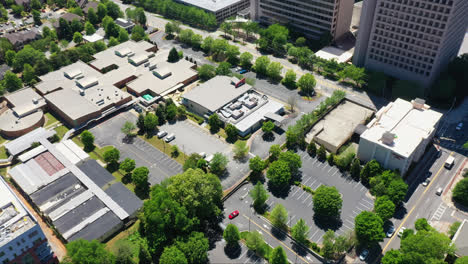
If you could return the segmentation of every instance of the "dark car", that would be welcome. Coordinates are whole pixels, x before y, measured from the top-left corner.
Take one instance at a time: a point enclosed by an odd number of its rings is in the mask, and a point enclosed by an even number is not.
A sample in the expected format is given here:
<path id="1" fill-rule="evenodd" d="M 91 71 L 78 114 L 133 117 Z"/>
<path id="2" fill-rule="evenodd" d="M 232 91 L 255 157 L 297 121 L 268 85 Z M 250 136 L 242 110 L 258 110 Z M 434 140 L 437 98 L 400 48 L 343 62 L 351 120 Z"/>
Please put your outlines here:
<path id="1" fill-rule="evenodd" d="M 239 211 L 237 210 L 233 211 L 229 216 L 229 219 L 233 219 L 239 215 Z"/>

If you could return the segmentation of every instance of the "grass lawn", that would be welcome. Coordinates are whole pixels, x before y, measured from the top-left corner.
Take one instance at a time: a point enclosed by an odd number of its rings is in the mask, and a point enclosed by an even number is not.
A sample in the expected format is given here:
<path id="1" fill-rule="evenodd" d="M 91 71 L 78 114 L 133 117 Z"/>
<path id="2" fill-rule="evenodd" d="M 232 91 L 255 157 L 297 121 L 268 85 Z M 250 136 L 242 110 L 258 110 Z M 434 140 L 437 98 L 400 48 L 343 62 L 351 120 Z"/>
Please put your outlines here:
<path id="1" fill-rule="evenodd" d="M 122 178 L 124 177 L 124 173 L 122 171 L 118 170 L 112 173 L 112 174 L 120 183 L 121 181 L 123 185 L 124 184 L 127 188 L 133 192 L 134 192 L 135 186 L 133 183 L 128 183 L 126 184 L 122 182 Z"/>
<path id="2" fill-rule="evenodd" d="M 220 128 L 218 132 L 216 134 L 224 138 L 225 140 L 227 137 L 227 135 L 224 129 L 222 128 Z M 206 130 L 207 128 L 210 132 L 211 133 L 210 129 L 210 125 L 208 123 L 206 126 Z"/>
<path id="3" fill-rule="evenodd" d="M 257 252 L 256 253 L 265 259 L 268 260 L 269 260 L 269 255 L 270 257 L 272 250 L 273 252 L 273 248 L 269 245 L 267 243 L 263 243 L 261 252 L 262 251 L 264 253 L 263 256 Z M 249 232 L 248 231 L 244 231 L 240 233 L 240 236 L 243 241 L 245 241 Z"/>
<path id="4" fill-rule="evenodd" d="M 4 143 L 6 140 L 7 139 L 4 139 L 1 135 L 0 138 L 0 144 Z"/>
<path id="5" fill-rule="evenodd" d="M 7 168 L 6 167 L 2 167 L 1 169 L 0 167 L 0 175 L 5 176 L 6 176 Z"/>
<path id="6" fill-rule="evenodd" d="M 0 149 L 0 159 L 7 159 L 8 157 L 5 146 L 1 146 Z"/>
<path id="7" fill-rule="evenodd" d="M 128 243 L 131 245 L 131 249 L 133 253 L 133 258 L 135 261 L 135 263 L 138 263 L 138 255 L 140 242 L 141 238 L 139 232 L 138 234 L 138 229 L 140 224 L 140 220 L 137 220 L 135 223 L 125 230 L 119 233 L 114 237 L 110 240 L 105 243 L 105 246 L 107 250 L 114 253 L 114 254 L 117 252 L 118 248 L 121 243 Z"/>
<path id="8" fill-rule="evenodd" d="M 57 127 L 54 129 L 57 133 L 57 137 L 58 135 L 61 140 L 63 137 L 69 130 L 66 126 L 62 125 L 62 126 Z"/>
<path id="9" fill-rule="evenodd" d="M 357 144 L 353 143 L 349 144 L 348 146 L 344 146 L 345 148 L 338 156 L 341 158 L 346 156 L 349 153 L 355 153 L 356 155 L 357 149 Z"/>
<path id="10" fill-rule="evenodd" d="M 169 144 L 160 139 L 155 136 L 148 138 L 145 136 L 138 136 L 142 139 L 146 141 L 159 150 L 175 160 L 181 164 L 184 164 L 186 159 L 189 157 L 179 149 L 179 155 L 175 158 L 171 156 L 171 151 L 172 145 Z"/>
<path id="11" fill-rule="evenodd" d="M 47 120 L 45 126 L 45 127 L 49 127 L 48 126 L 57 122 L 59 121 L 51 114 L 50 113 L 46 113 L 45 116 Z"/>

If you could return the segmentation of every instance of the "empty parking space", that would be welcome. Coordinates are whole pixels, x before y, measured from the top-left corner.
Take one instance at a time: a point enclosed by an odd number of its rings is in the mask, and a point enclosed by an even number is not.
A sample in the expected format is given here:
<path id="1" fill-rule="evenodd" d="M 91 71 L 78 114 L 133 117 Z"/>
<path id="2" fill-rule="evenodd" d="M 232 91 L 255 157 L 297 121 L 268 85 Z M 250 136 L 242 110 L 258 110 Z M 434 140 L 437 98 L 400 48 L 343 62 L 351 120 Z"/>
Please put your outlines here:
<path id="1" fill-rule="evenodd" d="M 148 167 L 150 173 L 148 181 L 152 185 L 158 184 L 163 180 L 171 176 L 182 172 L 182 166 L 177 162 L 160 151 L 145 141 L 137 137 L 136 137 L 130 142 L 123 140 L 125 136 L 120 130 L 123 125 L 126 121 L 135 122 L 137 117 L 129 112 L 125 112 L 113 117 L 94 127 L 90 130 L 95 137 L 95 143 L 100 146 L 112 145 L 119 149 L 121 160 L 128 157 L 129 158 L 134 159 L 137 167 L 143 166 Z"/>

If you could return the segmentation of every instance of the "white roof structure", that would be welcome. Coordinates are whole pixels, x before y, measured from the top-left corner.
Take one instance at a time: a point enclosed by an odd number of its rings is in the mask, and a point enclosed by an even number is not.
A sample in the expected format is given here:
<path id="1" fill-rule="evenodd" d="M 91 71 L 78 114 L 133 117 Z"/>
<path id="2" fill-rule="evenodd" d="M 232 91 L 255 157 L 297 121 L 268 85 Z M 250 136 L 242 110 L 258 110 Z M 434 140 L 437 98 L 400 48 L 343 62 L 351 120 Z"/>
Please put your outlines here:
<path id="1" fill-rule="evenodd" d="M 84 35 L 83 38 L 86 42 L 94 43 L 95 42 L 100 41 L 104 39 L 104 37 L 96 33 L 95 33 L 91 35 Z"/>
<path id="2" fill-rule="evenodd" d="M 353 53 L 352 51 L 348 51 L 340 49 L 335 47 L 329 46 L 327 46 L 315 53 L 315 55 L 323 59 L 330 60 L 334 59 L 339 63 L 345 63 L 351 60 Z"/>
<path id="3" fill-rule="evenodd" d="M 241 1 L 242 0 L 176 0 L 179 2 L 198 7 L 212 12 L 216 12 L 220 10 L 235 4 Z"/>
<path id="4" fill-rule="evenodd" d="M 413 103 L 400 99 L 398 99 L 381 109 L 376 114 L 376 118 L 367 125 L 368 128 L 361 136 L 369 141 L 374 142 L 386 148 L 391 148 L 396 153 L 404 157 L 409 157 L 418 146 L 422 140 L 430 136 L 442 116 L 441 113 L 431 110 L 428 105 L 423 105 L 421 109 L 414 108 Z M 383 135 L 388 132 L 395 135 L 391 144 L 386 144 L 382 141 Z"/>
<path id="5" fill-rule="evenodd" d="M 38 142 L 42 139 L 46 139 L 56 134 L 55 130 L 47 130 L 41 127 L 34 130 L 29 133 L 22 136 L 16 139 L 5 144 L 5 147 L 11 155 L 15 156 L 20 153 L 31 147 L 32 142 Z"/>
<path id="6" fill-rule="evenodd" d="M 276 113 L 284 107 L 281 103 L 271 100 L 268 101 L 268 102 L 257 109 L 253 111 L 247 116 L 239 122 L 235 124 L 235 127 L 240 131 L 245 131 L 249 129 L 261 120 L 265 119 L 265 116 L 270 113 Z"/>

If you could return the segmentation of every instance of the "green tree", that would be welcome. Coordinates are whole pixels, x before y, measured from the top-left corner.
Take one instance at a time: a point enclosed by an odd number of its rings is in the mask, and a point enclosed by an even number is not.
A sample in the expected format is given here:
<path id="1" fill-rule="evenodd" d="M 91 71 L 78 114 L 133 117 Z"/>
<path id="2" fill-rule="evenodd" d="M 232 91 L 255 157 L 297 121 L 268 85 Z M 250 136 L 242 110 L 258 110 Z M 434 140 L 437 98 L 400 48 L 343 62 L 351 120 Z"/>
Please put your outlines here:
<path id="1" fill-rule="evenodd" d="M 252 54 L 248 52 L 245 52 L 240 55 L 240 61 L 239 63 L 242 68 L 249 70 L 252 66 L 253 55 Z"/>
<path id="2" fill-rule="evenodd" d="M 143 40 L 146 36 L 145 30 L 139 25 L 135 25 L 132 30 L 131 39 L 138 42 L 138 41 Z"/>
<path id="3" fill-rule="evenodd" d="M 61 18 L 59 18 L 59 24 L 58 35 L 59 39 L 65 39 L 70 40 L 72 39 L 72 35 L 73 33 L 69 23 L 65 19 Z"/>
<path id="4" fill-rule="evenodd" d="M 402 255 L 400 251 L 398 250 L 392 249 L 387 252 L 386 252 L 381 261 L 382 263 L 383 264 L 403 264 L 402 259 Z"/>
<path id="5" fill-rule="evenodd" d="M 208 124 L 210 127 L 211 134 L 212 133 L 217 133 L 219 131 L 221 124 L 221 120 L 220 120 L 218 115 L 215 113 L 216 114 L 212 114 L 208 119 Z"/>
<path id="6" fill-rule="evenodd" d="M 278 160 L 271 163 L 269 168 L 267 171 L 267 177 L 274 186 L 278 187 L 283 186 L 289 184 L 289 182 L 291 178 L 291 173 L 289 165 L 286 161 Z"/>
<path id="7" fill-rule="evenodd" d="M 254 187 L 249 193 L 253 200 L 254 209 L 258 212 L 262 212 L 264 208 L 265 203 L 269 196 L 263 185 L 259 180 L 256 185 Z"/>
<path id="8" fill-rule="evenodd" d="M 160 258 L 159 264 L 188 264 L 188 262 L 183 252 L 179 250 L 176 246 L 171 246 L 165 248 Z"/>
<path id="9" fill-rule="evenodd" d="M 270 161 L 274 161 L 278 159 L 279 156 L 282 151 L 281 148 L 278 144 L 273 144 L 275 145 L 271 145 L 269 151 L 270 157 Z"/>
<path id="10" fill-rule="evenodd" d="M 166 116 L 168 120 L 172 120 L 171 121 L 175 119 L 177 115 L 177 106 L 174 104 L 169 104 L 168 106 L 167 104 L 166 111 Z"/>
<path id="11" fill-rule="evenodd" d="M 145 130 L 144 122 L 145 118 L 145 116 L 141 113 L 140 113 L 137 120 L 136 125 L 140 132 L 144 132 Z"/>
<path id="12" fill-rule="evenodd" d="M 254 68 L 257 74 L 265 76 L 267 75 L 267 69 L 270 64 L 270 59 L 266 56 L 260 56 L 262 57 L 258 57 L 255 62 Z"/>
<path id="13" fill-rule="evenodd" d="M 468 206 L 468 178 L 464 178 L 456 184 L 453 190 L 452 197 L 452 199 L 456 202 L 461 204 L 465 206 Z"/>
<path id="14" fill-rule="evenodd" d="M 330 153 L 327 157 L 327 161 L 330 166 L 333 166 L 335 162 L 335 155 L 332 153 Z"/>
<path id="15" fill-rule="evenodd" d="M 459 258 L 455 261 L 455 264 L 468 264 L 468 256 L 464 256 Z"/>
<path id="16" fill-rule="evenodd" d="M 183 242 L 179 240 L 176 244 L 185 255 L 187 259 L 189 264 L 206 263 L 208 259 L 207 251 L 209 250 L 209 240 L 205 237 L 203 233 L 197 232 L 192 232 L 188 238 Z"/>
<path id="17" fill-rule="evenodd" d="M 32 13 L 35 26 L 36 25 L 40 25 L 42 24 L 41 20 L 41 16 L 39 11 L 35 10 L 32 10 Z"/>
<path id="18" fill-rule="evenodd" d="M 265 122 L 264 122 L 262 126 L 262 130 L 264 133 L 268 135 L 272 133 L 273 129 L 275 128 L 275 124 L 271 121 L 267 121 Z"/>
<path id="19" fill-rule="evenodd" d="M 462 223 L 457 221 L 452 224 L 451 225 L 448 232 L 450 238 L 452 239 L 458 230 L 461 224 Z"/>
<path id="20" fill-rule="evenodd" d="M 134 264 L 132 246 L 129 241 L 125 241 L 118 244 L 117 247 L 115 254 L 116 259 L 115 263 L 118 264 Z"/>
<path id="21" fill-rule="evenodd" d="M 190 29 L 183 29 L 185 30 L 181 30 L 178 36 L 179 40 L 183 43 L 187 44 L 191 44 L 192 37 L 194 34 L 194 32 Z"/>
<path id="22" fill-rule="evenodd" d="M 252 169 L 252 174 L 257 175 L 259 175 L 265 168 L 265 163 L 259 156 L 255 156 L 255 157 L 250 159 L 249 162 L 249 167 L 251 171 Z"/>
<path id="23" fill-rule="evenodd" d="M 238 134 L 239 133 L 237 128 L 233 125 L 229 123 L 224 127 L 227 137 L 227 139 L 231 142 L 233 142 L 237 140 Z"/>
<path id="24" fill-rule="evenodd" d="M 173 36 L 173 34 L 177 32 L 176 28 L 174 23 L 170 22 L 169 22 L 167 23 L 166 23 L 165 27 L 165 31 L 168 36 Z"/>
<path id="25" fill-rule="evenodd" d="M 215 67 L 209 64 L 205 64 L 200 67 L 197 68 L 198 74 L 199 74 L 199 78 L 203 81 L 206 81 L 216 76 L 216 71 Z"/>
<path id="26" fill-rule="evenodd" d="M 340 194 L 334 185 L 330 187 L 322 185 L 316 189 L 313 198 L 313 209 L 315 214 L 320 217 L 326 218 L 330 218 L 339 219 L 342 206 L 342 199 Z"/>
<path id="27" fill-rule="evenodd" d="M 240 54 L 239 47 L 233 45 L 229 45 L 226 47 L 226 51 L 225 54 L 227 58 L 227 62 L 228 62 L 233 65 L 237 65 L 239 61 L 239 56 Z"/>
<path id="28" fill-rule="evenodd" d="M 84 27 L 85 29 L 86 35 L 93 35 L 95 32 L 96 31 L 93 25 L 94 24 L 92 24 L 88 21 L 87 20 Z"/>
<path id="29" fill-rule="evenodd" d="M 374 210 L 375 212 L 384 222 L 392 217 L 395 211 L 395 204 L 387 197 L 389 196 L 383 195 L 385 196 L 377 197 L 377 198 L 374 205 Z"/>
<path id="30" fill-rule="evenodd" d="M 205 53 L 211 53 L 211 52 L 213 45 L 214 40 L 211 36 L 207 36 L 209 37 L 206 37 L 203 41 L 201 48 L 203 49 Z"/>
<path id="31" fill-rule="evenodd" d="M 149 190 L 149 185 L 148 181 L 149 169 L 146 167 L 139 167 L 135 169 L 134 168 L 132 175 L 132 181 L 135 185 L 135 193 L 142 199 L 146 198 L 148 196 Z"/>
<path id="32" fill-rule="evenodd" d="M 109 37 L 113 37 L 118 38 L 120 30 L 120 27 L 113 21 L 109 21 L 104 28 L 105 29 L 106 37 L 111 38 Z M 104 24 L 104 23 L 105 22 L 101 23 Z"/>
<path id="33" fill-rule="evenodd" d="M 303 37 L 298 37 L 296 40 L 295 44 L 297 45 L 295 46 L 301 47 L 306 45 L 306 39 Z"/>
<path id="34" fill-rule="evenodd" d="M 128 137 L 133 135 L 133 132 L 136 128 L 135 124 L 129 121 L 126 121 L 122 127 L 121 130 L 122 134 L 123 133 Z"/>
<path id="35" fill-rule="evenodd" d="M 0 38 L 0 63 L 6 62 L 7 64 L 11 66 L 13 62 L 13 60 L 16 54 L 13 50 L 13 45 L 5 38 Z M 9 51 L 10 55 L 10 57 L 7 61 L 6 56 L 6 55 Z"/>
<path id="36" fill-rule="evenodd" d="M 291 69 L 289 69 L 286 73 L 284 77 L 281 82 L 282 84 L 291 89 L 295 89 L 296 87 L 296 79 L 297 77 L 295 71 Z"/>
<path id="37" fill-rule="evenodd" d="M 230 34 L 232 30 L 232 24 L 228 22 L 223 22 L 222 24 L 221 22 L 220 28 L 224 33 L 225 38 L 227 38 L 227 34 Z"/>
<path id="38" fill-rule="evenodd" d="M 221 153 L 215 153 L 213 156 L 213 158 L 210 163 L 210 171 L 215 174 L 219 176 L 223 174 L 225 172 L 227 164 L 228 164 L 228 158 L 224 155 Z"/>
<path id="39" fill-rule="evenodd" d="M 246 245 L 249 249 L 262 255 L 263 255 L 263 248 L 265 243 L 263 238 L 261 234 L 256 230 L 253 231 L 248 233 L 245 240 Z"/>
<path id="40" fill-rule="evenodd" d="M 111 264 L 115 262 L 115 257 L 109 252 L 105 248 L 104 244 L 99 243 L 97 240 L 88 241 L 86 240 L 81 239 L 70 242 L 66 246 L 67 250 L 67 254 L 64 263 L 77 264 L 99 263 L 106 264 Z"/>
<path id="41" fill-rule="evenodd" d="M 274 264 L 287 264 L 289 263 L 285 252 L 283 248 L 281 246 L 277 246 L 271 253 L 270 259 L 269 263 Z"/>
<path id="42" fill-rule="evenodd" d="M 227 244 L 227 246 L 237 246 L 240 239 L 240 234 L 238 229 L 236 225 L 232 224 L 228 224 L 226 227 L 226 228 L 223 233 L 223 237 Z"/>
<path id="43" fill-rule="evenodd" d="M 270 214 L 270 219 L 273 225 L 279 228 L 285 229 L 286 227 L 287 229 L 288 214 L 287 210 L 285 208 L 282 204 L 277 204 L 273 209 Z"/>
<path id="44" fill-rule="evenodd" d="M 191 43 L 189 44 L 191 44 L 193 48 L 198 49 L 200 48 L 202 44 L 203 38 L 200 34 L 194 34 L 191 39 Z"/>
<path id="45" fill-rule="evenodd" d="M 402 257 L 403 263 L 443 263 L 446 254 L 454 254 L 455 247 L 450 239 L 446 235 L 439 233 L 435 231 L 418 231 L 416 234 L 408 236 L 401 241 L 400 250 L 402 253 Z"/>
<path id="46" fill-rule="evenodd" d="M 101 19 L 99 18 L 94 9 L 94 7 L 93 9 L 92 7 L 88 9 L 88 13 L 87 16 L 88 20 L 91 24 L 95 26 L 96 25 L 98 24 Z M 103 18 L 105 15 L 102 17 Z"/>
<path id="47" fill-rule="evenodd" d="M 144 126 L 146 133 L 151 134 L 154 132 L 158 124 L 158 118 L 155 114 L 151 113 L 147 113 L 144 118 Z"/>
<path id="48" fill-rule="evenodd" d="M 418 231 L 422 231 L 420 230 L 427 231 L 431 231 L 432 229 L 432 228 L 429 224 L 426 218 L 420 218 L 415 221 L 415 229 Z"/>
<path id="49" fill-rule="evenodd" d="M 362 169 L 360 173 L 360 177 L 361 181 L 365 184 L 368 184 L 370 179 L 371 178 L 377 176 L 381 171 L 382 170 L 380 165 L 376 160 L 372 160 L 368 162 L 367 162 L 365 166 Z"/>
<path id="50" fill-rule="evenodd" d="M 237 159 L 241 159 L 245 158 L 248 154 L 249 152 L 249 148 L 246 142 L 247 141 L 237 141 L 234 145 L 233 151 L 234 153 L 234 158 Z"/>
<path id="51" fill-rule="evenodd" d="M 229 62 L 221 62 L 216 69 L 216 75 L 227 75 L 231 74 L 231 69 L 230 71 L 231 65 Z"/>
<path id="52" fill-rule="evenodd" d="M 314 156 L 317 154 L 317 149 L 316 145 L 312 140 L 307 147 L 307 151 L 309 155 Z"/>
<path id="53" fill-rule="evenodd" d="M 281 161 L 285 161 L 288 165 L 290 169 L 291 174 L 294 174 L 298 172 L 299 168 L 303 167 L 302 166 L 302 161 L 299 154 L 298 156 L 298 154 L 291 151 L 287 151 L 285 152 L 281 152 L 279 156 L 279 160 Z"/>
<path id="54" fill-rule="evenodd" d="M 81 44 L 83 40 L 83 38 L 81 34 L 82 33 L 76 32 L 75 32 L 73 36 L 73 41 L 77 44 Z"/>
<path id="55" fill-rule="evenodd" d="M 355 158 L 352 162 L 350 170 L 351 177 L 353 177 L 355 179 L 359 179 L 361 170 L 360 162 L 358 158 Z"/>
<path id="56" fill-rule="evenodd" d="M 272 81 L 277 82 L 281 80 L 282 79 L 281 72 L 283 68 L 283 66 L 278 62 L 272 62 L 268 65 L 267 70 L 267 75 Z"/>
<path id="57" fill-rule="evenodd" d="M 200 159 L 202 159 L 202 158 L 199 154 L 195 153 L 192 153 L 186 160 L 184 163 L 183 168 L 184 171 L 188 170 L 190 168 L 195 169 L 197 168 L 197 164 Z"/>
<path id="58" fill-rule="evenodd" d="M 322 145 L 320 145 L 319 149 L 317 151 L 317 156 L 319 160 L 323 161 L 325 160 L 327 155 L 326 156 L 326 151 L 324 146 Z"/>
<path id="59" fill-rule="evenodd" d="M 359 242 L 365 245 L 370 245 L 382 240 L 385 235 L 383 229 L 383 222 L 381 218 L 376 214 L 366 211 L 364 211 L 355 217 L 355 230 L 356 236 Z"/>
<path id="60" fill-rule="evenodd" d="M 148 250 L 146 243 L 140 243 L 138 256 L 139 262 L 139 264 L 151 264 L 152 262 L 151 256 Z"/>
<path id="61" fill-rule="evenodd" d="M 196 217 L 201 221 L 209 221 L 221 214 L 222 196 L 222 188 L 219 178 L 210 173 L 205 173 L 199 169 L 189 169 L 182 173 L 171 177 L 169 186 L 167 188 L 173 199 L 177 201 L 186 208 L 190 216 Z"/>
<path id="62" fill-rule="evenodd" d="M 10 71 L 7 71 L 4 76 L 3 83 L 4 86 L 7 91 L 12 92 L 17 90 L 23 87 L 23 84 L 21 80 L 17 75 Z"/>
<path id="63" fill-rule="evenodd" d="M 180 154 L 179 148 L 175 145 L 174 144 L 171 148 L 171 156 L 174 157 L 174 158 L 179 156 Z"/>
<path id="64" fill-rule="evenodd" d="M 316 81 L 314 76 L 308 72 L 300 77 L 297 83 L 297 85 L 302 92 L 308 96 L 312 95 L 313 92 L 316 85 Z"/>
<path id="65" fill-rule="evenodd" d="M 126 30 L 122 28 L 119 29 L 118 40 L 121 44 L 122 43 L 129 40 L 129 36 L 127 30 Z"/>
<path id="66" fill-rule="evenodd" d="M 120 158 L 120 154 L 119 150 L 113 147 L 110 149 L 109 149 L 103 153 L 103 155 L 104 161 L 108 164 L 116 164 Z"/>
<path id="67" fill-rule="evenodd" d="M 27 84 L 32 85 L 30 84 L 35 84 L 36 80 L 36 76 L 34 70 L 32 66 L 28 64 L 26 64 L 24 65 L 23 74 L 23 81 Z"/>
<path id="68" fill-rule="evenodd" d="M 130 174 L 135 168 L 135 161 L 129 158 L 125 158 L 121 163 L 120 162 L 119 169 L 123 171 L 127 174 Z"/>
<path id="69" fill-rule="evenodd" d="M 167 61 L 170 62 L 176 62 L 180 59 L 177 51 L 174 47 L 170 50 Z"/>
<path id="70" fill-rule="evenodd" d="M 16 52 L 13 50 L 7 50 L 5 53 L 5 61 L 7 65 L 12 66 L 13 66 L 14 60 L 16 56 Z"/>
<path id="71" fill-rule="evenodd" d="M 94 150 L 94 135 L 90 132 L 88 130 L 84 130 L 80 135 L 80 138 L 82 142 L 84 145 L 84 150 L 88 152 Z"/>
<path id="72" fill-rule="evenodd" d="M 387 194 L 392 202 L 396 205 L 400 204 L 404 199 L 408 191 L 408 186 L 404 181 L 404 180 L 399 177 L 396 179 L 392 180 L 387 188 Z"/>
<path id="73" fill-rule="evenodd" d="M 294 239 L 300 243 L 305 244 L 307 243 L 307 240 L 309 232 L 309 228 L 303 219 L 301 217 L 292 228 L 291 230 L 291 234 Z"/>

